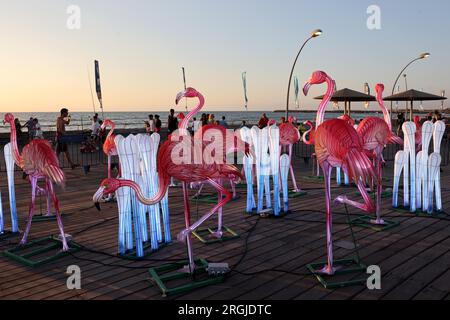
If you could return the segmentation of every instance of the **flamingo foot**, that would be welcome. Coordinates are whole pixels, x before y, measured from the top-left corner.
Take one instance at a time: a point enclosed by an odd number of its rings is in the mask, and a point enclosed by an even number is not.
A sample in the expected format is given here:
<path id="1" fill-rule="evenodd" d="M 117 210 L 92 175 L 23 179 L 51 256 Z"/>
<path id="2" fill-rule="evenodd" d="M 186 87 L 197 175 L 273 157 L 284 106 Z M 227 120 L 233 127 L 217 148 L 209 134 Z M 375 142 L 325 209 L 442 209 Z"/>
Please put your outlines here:
<path id="1" fill-rule="evenodd" d="M 380 218 L 381 219 L 371 220 L 370 222 L 371 224 L 376 225 L 380 225 L 382 226 L 387 224 L 384 220 Z"/>
<path id="2" fill-rule="evenodd" d="M 295 192 L 293 193 L 301 193 L 302 191 L 302 190 L 298 188 L 291 191 Z"/>
<path id="3" fill-rule="evenodd" d="M 335 274 L 339 269 L 340 268 L 330 267 L 329 265 L 325 265 L 324 268 L 319 271 L 316 272 L 319 274 L 321 274 L 331 276 Z"/>
<path id="4" fill-rule="evenodd" d="M 212 232 L 211 236 L 218 239 L 222 239 L 223 235 L 223 231 L 217 231 L 213 233 Z"/>
<path id="5" fill-rule="evenodd" d="M 196 267 L 195 263 L 191 263 L 193 264 L 189 264 L 183 267 L 182 269 L 178 270 L 178 273 L 187 274 L 194 274 Z"/>
<path id="6" fill-rule="evenodd" d="M 22 238 L 22 239 L 19 244 L 19 246 L 23 246 L 27 244 L 27 239 L 26 238 Z"/>

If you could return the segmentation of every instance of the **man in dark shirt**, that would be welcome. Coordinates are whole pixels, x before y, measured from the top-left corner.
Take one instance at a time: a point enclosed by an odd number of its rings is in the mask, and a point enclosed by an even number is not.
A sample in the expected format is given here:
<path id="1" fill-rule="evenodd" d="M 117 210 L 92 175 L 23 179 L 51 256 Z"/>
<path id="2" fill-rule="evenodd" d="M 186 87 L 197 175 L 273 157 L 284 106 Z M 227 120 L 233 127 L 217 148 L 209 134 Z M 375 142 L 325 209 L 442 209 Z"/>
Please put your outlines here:
<path id="1" fill-rule="evenodd" d="M 178 129 L 178 120 L 176 116 L 175 115 L 175 110 L 173 109 L 171 109 L 170 112 L 168 119 L 168 133 L 170 134 L 174 132 Z"/>
<path id="2" fill-rule="evenodd" d="M 60 117 L 57 118 L 56 128 L 57 126 L 56 143 L 57 141 L 56 151 L 58 159 L 61 152 L 64 153 L 72 169 L 74 169 L 79 166 L 73 163 L 70 156 L 67 143 L 65 141 L 64 137 L 66 134 L 66 125 L 69 125 L 71 121 L 71 116 L 70 118 L 69 112 L 67 108 L 63 108 L 60 112 Z"/>

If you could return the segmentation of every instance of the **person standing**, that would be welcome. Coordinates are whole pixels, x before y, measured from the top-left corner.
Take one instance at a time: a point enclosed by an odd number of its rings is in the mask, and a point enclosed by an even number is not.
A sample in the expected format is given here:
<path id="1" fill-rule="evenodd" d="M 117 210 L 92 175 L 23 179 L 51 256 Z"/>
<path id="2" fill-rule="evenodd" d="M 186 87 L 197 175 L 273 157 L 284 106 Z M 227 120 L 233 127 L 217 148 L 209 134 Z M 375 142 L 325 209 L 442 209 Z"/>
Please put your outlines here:
<path id="1" fill-rule="evenodd" d="M 26 127 L 28 131 L 28 136 L 30 142 L 32 140 L 34 136 L 34 131 L 33 133 L 34 127 L 34 119 L 35 118 L 31 117 L 30 118 L 24 125 L 24 127 Z"/>
<path id="2" fill-rule="evenodd" d="M 158 133 L 162 132 L 161 131 L 162 125 L 162 121 L 161 123 L 160 117 L 159 115 L 155 115 L 155 131 L 153 132 Z"/>
<path id="3" fill-rule="evenodd" d="M 44 139 L 44 136 L 41 127 L 37 118 L 35 118 L 34 121 L 34 135 L 33 139 Z"/>
<path id="4" fill-rule="evenodd" d="M 193 120 L 192 131 L 194 134 L 200 129 L 202 125 L 202 121 L 196 120 L 198 119 L 194 117 Z"/>
<path id="5" fill-rule="evenodd" d="M 168 119 L 168 133 L 171 134 L 177 130 L 178 128 L 178 119 L 175 115 L 175 110 L 173 109 L 171 109 L 170 112 Z"/>
<path id="6" fill-rule="evenodd" d="M 227 121 L 226 123 L 226 117 L 224 116 L 222 116 L 222 120 L 219 121 L 219 125 L 223 126 L 226 130 L 227 129 L 229 128 Z"/>
<path id="7" fill-rule="evenodd" d="M 261 130 L 262 129 L 266 127 L 267 127 L 269 120 L 266 115 L 266 113 L 263 113 L 262 116 L 259 121 L 258 126 Z"/>
<path id="8" fill-rule="evenodd" d="M 63 152 L 72 169 L 72 170 L 79 166 L 74 164 L 71 159 L 68 149 L 67 143 L 64 140 L 66 133 L 66 125 L 70 125 L 71 120 L 71 116 L 69 114 L 69 110 L 66 108 L 61 108 L 60 115 L 57 119 L 56 128 L 57 126 L 56 141 L 57 142 L 56 149 L 56 153 L 59 160 L 60 153 Z"/>
<path id="9" fill-rule="evenodd" d="M 148 119 L 147 133 L 151 134 L 150 135 L 155 132 L 155 122 L 153 114 L 150 114 L 148 117 L 149 121 Z"/>

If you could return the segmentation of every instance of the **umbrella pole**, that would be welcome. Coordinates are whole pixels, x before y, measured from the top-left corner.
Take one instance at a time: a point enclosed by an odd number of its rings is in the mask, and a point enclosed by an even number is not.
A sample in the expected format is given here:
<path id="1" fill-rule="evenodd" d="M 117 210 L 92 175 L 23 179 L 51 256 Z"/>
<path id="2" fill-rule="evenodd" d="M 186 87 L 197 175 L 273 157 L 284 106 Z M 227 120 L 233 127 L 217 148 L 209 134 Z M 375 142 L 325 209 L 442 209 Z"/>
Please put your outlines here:
<path id="1" fill-rule="evenodd" d="M 349 101 L 348 110 L 348 116 L 351 117 L 351 101 Z"/>
<path id="2" fill-rule="evenodd" d="M 411 100 L 410 111 L 410 121 L 413 122 L 413 100 Z"/>

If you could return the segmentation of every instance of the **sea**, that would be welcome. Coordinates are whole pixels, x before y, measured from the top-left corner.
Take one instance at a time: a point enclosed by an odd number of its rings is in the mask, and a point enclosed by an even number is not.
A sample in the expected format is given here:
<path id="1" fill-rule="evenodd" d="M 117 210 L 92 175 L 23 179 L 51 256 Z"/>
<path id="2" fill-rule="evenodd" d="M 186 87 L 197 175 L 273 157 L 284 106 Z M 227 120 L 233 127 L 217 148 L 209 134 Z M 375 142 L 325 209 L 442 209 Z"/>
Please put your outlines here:
<path id="1" fill-rule="evenodd" d="M 100 112 L 100 119 L 109 119 L 115 122 L 117 129 L 139 129 L 144 127 L 149 114 L 159 114 L 164 127 L 167 125 L 168 111 L 149 111 L 147 112 L 105 112 L 103 116 Z M 266 113 L 267 117 L 278 121 L 285 114 L 281 112 L 253 111 L 243 111 L 239 112 L 233 111 L 205 111 L 205 113 L 214 114 L 216 120 L 220 120 L 224 115 L 229 126 L 239 126 L 244 119 L 250 126 L 258 123 L 262 113 Z M 56 120 L 60 113 L 45 113 L 41 112 L 31 113 L 14 113 L 14 116 L 19 119 L 22 125 L 32 117 L 38 119 L 43 132 L 56 131 Z M 91 127 L 91 120 L 94 113 L 84 112 L 73 112 L 71 115 L 71 123 L 67 128 L 68 131 L 78 131 L 89 130 Z M 314 121 L 316 116 L 316 112 L 309 112 L 293 110 L 289 114 L 296 117 L 297 121 L 302 122 L 308 120 Z M 382 114 L 375 112 L 371 113 L 354 111 L 351 116 L 356 120 L 362 119 L 369 116 L 378 116 L 382 117 Z M 331 111 L 325 113 L 326 118 L 335 118 L 343 115 L 342 111 L 335 112 Z M 9 132 L 9 125 L 0 125 L 0 133 Z M 196 118 L 200 118 L 200 113 Z"/>

